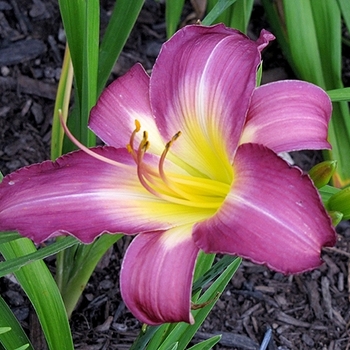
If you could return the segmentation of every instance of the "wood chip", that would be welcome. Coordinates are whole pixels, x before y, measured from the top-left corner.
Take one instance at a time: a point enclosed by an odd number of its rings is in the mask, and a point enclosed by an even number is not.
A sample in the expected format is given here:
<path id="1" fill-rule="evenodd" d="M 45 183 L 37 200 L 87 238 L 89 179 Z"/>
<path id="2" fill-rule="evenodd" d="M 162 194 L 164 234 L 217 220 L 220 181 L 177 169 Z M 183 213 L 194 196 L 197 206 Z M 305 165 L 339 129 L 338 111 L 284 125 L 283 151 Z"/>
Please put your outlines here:
<path id="1" fill-rule="evenodd" d="M 318 289 L 318 284 L 316 280 L 309 280 L 311 281 L 306 281 L 305 284 L 307 289 L 309 301 L 312 309 L 317 319 L 322 320 L 324 319 L 324 313 L 322 308 L 320 304 L 320 295 Z"/>
<path id="2" fill-rule="evenodd" d="M 311 324 L 307 322 L 300 321 L 293 317 L 288 315 L 285 313 L 281 311 L 279 311 L 278 313 L 277 311 L 276 317 L 278 320 L 288 324 L 300 327 L 307 328 L 311 327 Z"/>
<path id="3" fill-rule="evenodd" d="M 26 40 L 21 40 L 13 43 L 7 47 L 0 49 L 0 66 L 5 65 L 13 65 L 25 62 L 35 58 L 41 55 L 46 52 L 46 46 L 41 40 L 33 39 L 28 39 Z"/>
<path id="4" fill-rule="evenodd" d="M 42 81 L 33 79 L 26 76 L 20 75 L 17 80 L 11 77 L 0 77 L 0 93 L 3 93 L 8 90 L 14 90 L 19 92 L 38 96 L 47 98 L 55 101 L 57 87 L 55 85 L 46 83 Z"/>
<path id="5" fill-rule="evenodd" d="M 338 291 L 341 292 L 344 290 L 344 275 L 341 271 L 338 275 L 337 284 Z"/>
<path id="6" fill-rule="evenodd" d="M 104 323 L 96 327 L 95 330 L 99 332 L 105 332 L 109 330 L 113 320 L 113 318 L 114 317 L 111 316 L 107 317 L 107 318 Z"/>
<path id="7" fill-rule="evenodd" d="M 329 269 L 329 272 L 331 276 L 335 275 L 335 274 L 339 273 L 340 269 L 339 268 L 334 262 L 331 257 L 330 257 L 327 255 L 323 255 L 322 257 L 323 259 L 326 263 Z"/>
<path id="8" fill-rule="evenodd" d="M 326 277 L 322 277 L 321 281 L 322 293 L 323 301 L 326 312 L 329 319 L 332 319 L 333 317 L 333 312 L 332 307 L 331 296 L 329 286 L 329 279 Z"/>

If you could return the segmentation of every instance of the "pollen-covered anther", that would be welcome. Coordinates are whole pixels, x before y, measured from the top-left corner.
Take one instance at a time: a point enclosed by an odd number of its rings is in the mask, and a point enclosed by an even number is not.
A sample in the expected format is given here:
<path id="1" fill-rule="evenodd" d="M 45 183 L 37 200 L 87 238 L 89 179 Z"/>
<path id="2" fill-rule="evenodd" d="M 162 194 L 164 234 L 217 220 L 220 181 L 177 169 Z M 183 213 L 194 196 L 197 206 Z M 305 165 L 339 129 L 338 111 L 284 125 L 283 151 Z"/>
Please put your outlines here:
<path id="1" fill-rule="evenodd" d="M 134 140 L 137 132 L 139 132 L 141 128 L 141 126 L 140 122 L 136 119 L 135 120 L 135 128 L 132 133 L 130 137 L 129 144 L 126 145 L 127 151 L 132 155 L 134 160 L 137 162 L 137 159 L 136 154 L 134 148 Z"/>

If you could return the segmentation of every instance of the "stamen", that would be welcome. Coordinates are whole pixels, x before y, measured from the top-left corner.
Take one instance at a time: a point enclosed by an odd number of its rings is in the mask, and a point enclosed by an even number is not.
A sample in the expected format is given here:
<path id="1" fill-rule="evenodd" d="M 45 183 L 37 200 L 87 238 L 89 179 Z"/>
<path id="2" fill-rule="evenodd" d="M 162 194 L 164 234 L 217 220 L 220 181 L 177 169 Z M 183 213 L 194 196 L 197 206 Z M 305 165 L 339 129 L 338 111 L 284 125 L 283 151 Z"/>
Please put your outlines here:
<path id="1" fill-rule="evenodd" d="M 194 201 L 195 200 L 194 196 L 193 196 L 186 191 L 181 190 L 178 186 L 176 186 L 174 182 L 170 181 L 169 182 L 169 178 L 166 175 L 164 169 L 164 164 L 166 156 L 172 144 L 180 137 L 181 133 L 179 130 L 165 146 L 165 148 L 161 156 L 158 167 L 159 174 L 164 183 L 166 184 L 168 188 L 178 196 L 183 198 L 186 200 L 190 201 Z"/>
<path id="2" fill-rule="evenodd" d="M 137 175 L 141 184 L 148 192 L 161 199 L 173 203 L 193 207 L 211 209 L 216 209 L 222 204 L 222 196 L 215 195 L 215 191 L 210 191 L 206 186 L 196 185 L 194 180 L 189 179 L 185 181 L 186 176 L 175 174 L 168 176 L 165 174 L 164 167 L 165 159 L 171 146 L 181 135 L 180 131 L 176 133 L 166 145 L 160 157 L 158 167 L 158 173 L 155 169 L 144 162 L 144 156 L 150 145 L 147 131 L 144 131 L 142 138 L 137 149 L 134 148 L 134 141 L 136 133 L 140 130 L 141 124 L 135 119 L 135 129 L 131 135 L 129 144 L 125 146 L 135 161 L 137 168 Z M 192 188 L 196 188 L 200 191 L 195 191 L 195 195 L 190 193 Z M 203 181 L 201 184 L 204 185 Z"/>
<path id="3" fill-rule="evenodd" d="M 74 144 L 81 150 L 93 157 L 106 163 L 120 167 L 125 165 L 108 158 L 101 155 L 93 151 L 78 141 L 73 135 L 68 128 L 63 119 L 62 114 L 59 110 L 59 115 L 60 121 L 65 133 L 72 142 Z"/>
<path id="4" fill-rule="evenodd" d="M 139 132 L 141 128 L 141 126 L 140 122 L 136 119 L 135 120 L 135 128 L 130 137 L 129 144 L 126 145 L 126 147 L 128 151 L 133 157 L 133 158 L 137 164 L 137 158 L 134 149 L 134 145 L 133 147 L 135 137 L 137 132 Z"/>
<path id="5" fill-rule="evenodd" d="M 169 182 L 165 174 L 164 169 L 164 162 L 167 154 L 172 144 L 180 137 L 181 133 L 181 131 L 178 131 L 172 138 L 165 146 L 165 148 L 161 156 L 159 163 L 158 170 L 159 168 L 159 173 L 163 181 L 168 185 L 169 185 Z"/>

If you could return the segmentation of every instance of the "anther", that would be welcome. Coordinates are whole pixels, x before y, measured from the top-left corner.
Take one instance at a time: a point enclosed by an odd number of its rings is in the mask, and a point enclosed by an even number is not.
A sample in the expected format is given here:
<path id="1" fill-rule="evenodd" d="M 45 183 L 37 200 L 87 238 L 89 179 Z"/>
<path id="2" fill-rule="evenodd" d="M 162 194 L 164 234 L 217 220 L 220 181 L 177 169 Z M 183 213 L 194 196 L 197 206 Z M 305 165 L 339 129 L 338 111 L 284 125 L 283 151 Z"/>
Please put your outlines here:
<path id="1" fill-rule="evenodd" d="M 141 127 L 141 126 L 140 122 L 136 119 L 135 120 L 135 128 L 130 137 L 129 144 L 126 145 L 127 150 L 133 157 L 136 162 L 136 157 L 133 144 L 134 142 L 135 137 L 136 133 L 140 131 Z"/>
<path id="2" fill-rule="evenodd" d="M 141 126 L 140 122 L 136 119 L 135 120 L 135 132 L 139 132 L 141 128 Z"/>

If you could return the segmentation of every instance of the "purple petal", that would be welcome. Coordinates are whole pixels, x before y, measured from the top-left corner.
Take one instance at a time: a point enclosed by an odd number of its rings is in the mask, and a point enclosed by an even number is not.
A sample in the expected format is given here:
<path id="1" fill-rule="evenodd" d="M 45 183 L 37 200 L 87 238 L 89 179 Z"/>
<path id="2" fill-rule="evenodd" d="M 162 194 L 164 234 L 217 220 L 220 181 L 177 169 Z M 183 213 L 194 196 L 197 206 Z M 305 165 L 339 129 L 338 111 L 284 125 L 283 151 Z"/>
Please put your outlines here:
<path id="1" fill-rule="evenodd" d="M 219 25 L 208 27 L 194 25 L 185 27 L 174 35 L 163 47 L 154 67 L 150 81 L 150 94 L 152 110 L 156 118 L 156 122 L 165 138 L 170 140 L 175 133 L 182 131 L 182 137 L 172 146 L 174 151 L 180 158 L 193 166 L 207 176 L 220 179 L 220 171 L 215 167 L 210 166 L 212 159 L 222 160 L 222 168 L 227 167 L 227 158 L 232 157 L 237 146 L 245 119 L 251 96 L 256 85 L 256 70 L 261 60 L 260 49 L 274 36 L 264 31 L 257 44 L 238 31 Z"/>
<path id="2" fill-rule="evenodd" d="M 266 264 L 273 269 L 286 273 L 298 273 L 318 267 L 321 263 L 320 254 L 322 246 L 335 244 L 335 232 L 330 219 L 322 205 L 318 193 L 307 175 L 302 175 L 300 170 L 289 165 L 270 150 L 261 145 L 253 144 L 244 144 L 238 148 L 234 163 L 234 180 L 231 191 L 222 207 L 215 216 L 195 226 L 194 233 L 194 238 L 197 245 L 206 252 L 217 252 L 235 254 L 248 258 L 257 263 Z"/>
<path id="3" fill-rule="evenodd" d="M 135 120 L 139 121 L 141 125 L 141 129 L 136 140 L 136 147 L 141 140 L 143 130 L 148 131 L 151 147 L 150 152 L 156 151 L 159 153 L 163 152 L 165 142 L 161 138 L 150 108 L 149 95 L 149 77 L 140 64 L 136 64 L 123 76 L 111 83 L 102 93 L 95 107 L 91 110 L 89 122 L 89 126 L 96 135 L 108 145 L 118 148 L 124 148 L 129 143 L 131 134 L 135 128 Z"/>
<path id="4" fill-rule="evenodd" d="M 45 241 L 48 237 L 66 234 L 72 234 L 85 243 L 90 243 L 103 232 L 135 234 L 135 233 L 167 229 L 179 224 L 192 223 L 197 220 L 202 220 L 207 214 L 205 210 L 189 209 L 183 206 L 166 202 L 152 195 L 142 187 L 136 174 L 136 167 L 130 154 L 125 150 L 119 150 L 106 147 L 94 149 L 94 152 L 120 163 L 114 165 L 108 164 L 80 151 L 69 154 L 60 158 L 55 162 L 48 161 L 22 169 L 5 177 L 0 185 L 0 231 L 17 230 L 23 235 L 37 242 Z"/>
<path id="5" fill-rule="evenodd" d="M 281 152 L 305 149 L 328 149 L 331 147 L 327 140 L 328 125 L 332 110 L 332 106 L 328 95 L 320 88 L 310 83 L 299 81 L 281 81 L 264 85 L 256 89 L 253 95 L 244 131 L 241 139 L 241 143 L 248 143 L 250 142 L 263 144 L 276 152 Z"/>
<path id="6" fill-rule="evenodd" d="M 121 291 L 124 302 L 136 318 L 146 324 L 153 325 L 170 322 L 183 322 L 194 323 L 190 310 L 191 288 L 195 263 L 199 250 L 193 242 L 191 235 L 192 226 L 182 226 L 162 233 L 150 233 L 137 235 L 129 247 L 124 258 L 121 271 Z"/>

